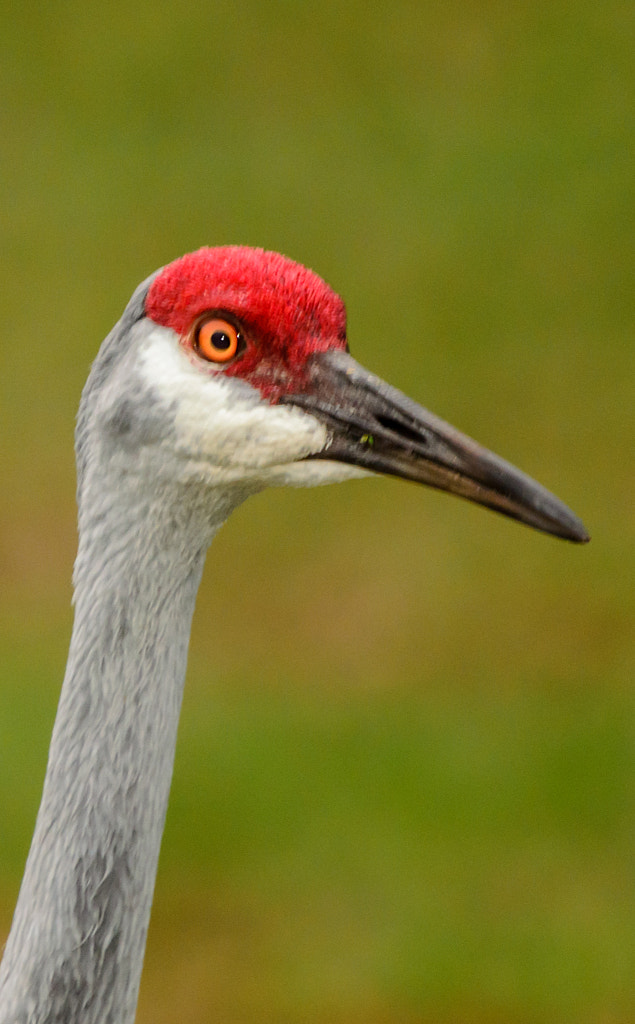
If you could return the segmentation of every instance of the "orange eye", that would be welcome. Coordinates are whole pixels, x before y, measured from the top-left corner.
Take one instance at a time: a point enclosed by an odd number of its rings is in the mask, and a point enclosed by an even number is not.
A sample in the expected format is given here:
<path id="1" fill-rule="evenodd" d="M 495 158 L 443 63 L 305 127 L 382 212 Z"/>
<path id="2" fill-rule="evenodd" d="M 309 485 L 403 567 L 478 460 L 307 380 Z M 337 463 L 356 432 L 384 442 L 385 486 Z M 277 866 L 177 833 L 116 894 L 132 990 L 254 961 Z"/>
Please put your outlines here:
<path id="1" fill-rule="evenodd" d="M 230 361 L 237 353 L 241 339 L 236 327 L 224 319 L 213 317 L 201 321 L 195 328 L 193 339 L 194 347 L 200 356 L 209 361 L 217 363 L 224 363 Z"/>

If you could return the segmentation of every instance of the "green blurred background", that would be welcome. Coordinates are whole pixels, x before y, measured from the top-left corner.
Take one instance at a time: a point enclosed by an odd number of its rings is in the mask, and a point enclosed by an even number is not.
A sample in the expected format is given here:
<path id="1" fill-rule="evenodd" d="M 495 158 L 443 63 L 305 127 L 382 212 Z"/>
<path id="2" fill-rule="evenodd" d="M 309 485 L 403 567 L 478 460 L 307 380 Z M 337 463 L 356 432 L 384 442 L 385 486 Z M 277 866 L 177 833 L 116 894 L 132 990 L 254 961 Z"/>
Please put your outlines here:
<path id="1" fill-rule="evenodd" d="M 364 363 L 555 490 L 586 522 L 594 541 L 586 549 L 555 541 L 462 502 L 389 479 L 309 492 L 267 493 L 241 509 L 213 545 L 197 609 L 178 752 L 138 1015 L 141 1024 L 174 1021 L 283 1024 L 529 1024 L 614 1024 L 635 1021 L 635 816 L 633 348 L 633 3 L 419 3 L 179 2 L 57 0 L 46 5 L 4 3 L 0 17 L 1 210 L 0 777 L 0 937 L 9 923 L 35 817 L 71 625 L 70 579 L 75 547 L 73 419 L 89 363 L 138 281 L 164 262 L 203 244 L 246 243 L 278 249 L 317 270 L 346 298 L 352 351 Z"/>

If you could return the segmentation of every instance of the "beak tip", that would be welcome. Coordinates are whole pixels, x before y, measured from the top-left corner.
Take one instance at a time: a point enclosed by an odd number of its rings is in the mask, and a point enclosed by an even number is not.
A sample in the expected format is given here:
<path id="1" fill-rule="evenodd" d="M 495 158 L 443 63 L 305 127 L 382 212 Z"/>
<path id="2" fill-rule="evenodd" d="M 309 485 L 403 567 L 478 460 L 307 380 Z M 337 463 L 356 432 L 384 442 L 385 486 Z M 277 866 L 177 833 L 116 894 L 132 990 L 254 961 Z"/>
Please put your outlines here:
<path id="1" fill-rule="evenodd" d="M 562 538 L 578 544 L 586 544 L 590 542 L 591 538 L 582 521 L 573 513 L 567 508 L 567 513 L 566 521 L 561 520 L 561 525 L 565 529 L 557 534 Z"/>
<path id="2" fill-rule="evenodd" d="M 580 531 L 573 538 L 574 541 L 578 543 L 585 544 L 590 543 L 591 537 L 583 526 Z"/>

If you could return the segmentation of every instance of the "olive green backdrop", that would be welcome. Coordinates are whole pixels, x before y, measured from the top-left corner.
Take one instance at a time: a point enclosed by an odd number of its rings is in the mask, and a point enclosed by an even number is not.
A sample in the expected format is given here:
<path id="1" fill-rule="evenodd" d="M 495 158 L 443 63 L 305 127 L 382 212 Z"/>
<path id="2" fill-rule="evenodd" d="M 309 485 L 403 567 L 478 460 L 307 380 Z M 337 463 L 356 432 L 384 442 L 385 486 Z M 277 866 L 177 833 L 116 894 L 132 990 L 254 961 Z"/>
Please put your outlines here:
<path id="1" fill-rule="evenodd" d="M 75 546 L 73 419 L 89 363 L 138 282 L 158 266 L 199 245 L 238 242 L 278 249 L 318 271 L 346 298 L 354 356 L 551 487 L 583 517 L 594 539 L 586 549 L 559 542 L 445 496 L 386 479 L 311 492 L 267 493 L 238 511 L 212 548 L 197 610 L 176 767 L 139 1008 L 140 1024 L 174 1021 L 281 1024 L 625 1024 L 635 1019 L 635 786 L 634 609 L 633 80 L 634 6 L 623 2 L 418 3 L 180 2 L 56 0 L 48 4 L 4 4 L 0 16 L 1 295 L 0 342 L 0 936 L 8 929 L 37 807 L 71 624 L 70 579 Z"/>

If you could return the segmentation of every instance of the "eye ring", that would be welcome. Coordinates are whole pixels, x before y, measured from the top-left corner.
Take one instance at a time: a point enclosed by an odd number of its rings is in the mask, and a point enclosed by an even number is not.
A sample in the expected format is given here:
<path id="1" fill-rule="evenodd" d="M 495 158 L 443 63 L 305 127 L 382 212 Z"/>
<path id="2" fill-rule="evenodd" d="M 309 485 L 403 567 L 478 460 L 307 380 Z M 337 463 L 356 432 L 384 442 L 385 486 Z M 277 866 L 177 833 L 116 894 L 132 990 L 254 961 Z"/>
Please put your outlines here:
<path id="1" fill-rule="evenodd" d="M 243 338 L 235 325 L 223 318 L 215 315 L 209 315 L 202 318 L 194 327 L 192 339 L 193 348 L 204 359 L 210 362 L 221 364 L 227 363 L 235 357 L 239 350 Z"/>

